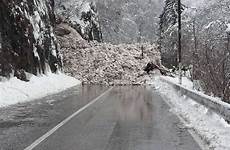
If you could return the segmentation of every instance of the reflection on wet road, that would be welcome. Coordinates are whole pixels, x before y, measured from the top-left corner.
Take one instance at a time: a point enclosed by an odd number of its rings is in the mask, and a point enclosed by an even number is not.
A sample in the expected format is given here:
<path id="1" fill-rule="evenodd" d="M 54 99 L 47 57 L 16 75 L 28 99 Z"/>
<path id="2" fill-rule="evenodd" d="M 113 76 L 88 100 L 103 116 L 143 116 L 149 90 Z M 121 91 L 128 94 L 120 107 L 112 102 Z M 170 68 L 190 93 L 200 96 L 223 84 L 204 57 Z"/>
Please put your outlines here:
<path id="1" fill-rule="evenodd" d="M 198 145 L 189 134 L 185 128 L 184 129 L 178 118 L 169 111 L 169 107 L 165 104 L 160 96 L 156 93 L 152 92 L 152 90 L 145 87 L 137 86 L 128 86 L 124 87 L 114 87 L 112 91 L 102 97 L 94 104 L 77 116 L 72 119 L 57 131 L 36 147 L 35 150 L 42 150 L 46 149 L 53 150 L 200 150 Z"/>
<path id="2" fill-rule="evenodd" d="M 165 104 L 161 97 L 151 89 L 143 86 L 125 86 L 121 87 L 114 87 L 112 90 L 101 97 L 92 105 L 77 115 L 33 149 L 38 150 L 200 150 L 200 148 L 180 122 L 178 118 L 171 113 L 167 104 Z M 87 104 L 106 91 L 109 87 L 93 86 L 86 86 L 82 87 L 76 87 L 61 93 L 28 103 L 20 104 L 8 108 L 0 109 L 0 150 L 22 150 L 59 123 L 64 119 L 72 114 Z"/>
<path id="3" fill-rule="evenodd" d="M 152 105 L 151 96 L 146 89 L 137 87 L 124 87 L 122 88 L 118 88 L 117 91 L 118 91 L 117 98 L 116 98 L 118 102 L 117 110 L 116 110 L 119 117 L 119 121 L 132 121 L 147 122 L 151 122 L 152 118 Z"/>
<path id="4" fill-rule="evenodd" d="M 82 87 L 76 87 L 72 88 L 60 93 L 27 103 L 18 104 L 7 108 L 0 108 L 0 150 L 20 150 L 24 148 L 30 144 L 35 140 L 46 132 L 51 128 L 56 125 L 62 120 L 68 116 L 88 103 L 106 90 L 108 89 L 108 87 L 96 86 L 84 86 Z"/>

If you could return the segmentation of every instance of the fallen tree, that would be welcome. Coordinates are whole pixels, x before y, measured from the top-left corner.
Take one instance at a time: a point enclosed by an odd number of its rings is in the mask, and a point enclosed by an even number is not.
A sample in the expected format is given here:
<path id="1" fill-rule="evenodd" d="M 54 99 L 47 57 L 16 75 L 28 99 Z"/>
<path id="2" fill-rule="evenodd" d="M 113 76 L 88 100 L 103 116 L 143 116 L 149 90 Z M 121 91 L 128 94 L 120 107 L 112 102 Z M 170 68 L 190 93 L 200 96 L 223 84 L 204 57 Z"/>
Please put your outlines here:
<path id="1" fill-rule="evenodd" d="M 147 72 L 147 74 L 150 74 L 150 72 L 157 69 L 158 70 L 159 70 L 162 75 L 165 75 L 172 76 L 171 72 L 158 61 L 156 63 L 152 62 L 149 62 L 144 69 L 145 72 Z"/>

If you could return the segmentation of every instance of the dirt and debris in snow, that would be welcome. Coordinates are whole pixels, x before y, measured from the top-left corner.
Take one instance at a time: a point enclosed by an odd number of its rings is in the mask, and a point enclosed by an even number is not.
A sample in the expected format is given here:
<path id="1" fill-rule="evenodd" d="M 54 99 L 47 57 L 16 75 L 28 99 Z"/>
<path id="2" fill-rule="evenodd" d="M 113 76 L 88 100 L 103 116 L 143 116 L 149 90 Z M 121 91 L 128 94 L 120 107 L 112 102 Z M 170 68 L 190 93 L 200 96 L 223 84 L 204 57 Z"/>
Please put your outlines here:
<path id="1" fill-rule="evenodd" d="M 66 24 L 61 24 L 57 27 L 70 31 L 70 33 L 62 36 L 58 36 L 58 40 L 59 40 L 64 59 L 64 68 L 66 73 L 72 75 L 86 84 L 102 84 L 111 85 L 144 84 L 151 79 L 143 70 L 149 61 L 155 63 L 160 62 L 160 53 L 155 46 L 147 43 L 143 44 L 125 44 L 115 45 L 103 43 L 91 42 L 89 43 L 83 39 L 81 37 L 75 30 Z M 142 50 L 144 52 L 144 56 L 142 59 Z"/>

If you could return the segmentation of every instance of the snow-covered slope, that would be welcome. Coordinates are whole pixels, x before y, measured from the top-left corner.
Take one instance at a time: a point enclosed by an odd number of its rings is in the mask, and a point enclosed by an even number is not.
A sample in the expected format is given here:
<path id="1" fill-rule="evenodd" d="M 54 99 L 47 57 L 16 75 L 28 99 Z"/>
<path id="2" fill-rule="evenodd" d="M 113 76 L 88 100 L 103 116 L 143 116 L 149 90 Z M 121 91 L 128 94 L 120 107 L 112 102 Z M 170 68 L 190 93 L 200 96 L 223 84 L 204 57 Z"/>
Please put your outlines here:
<path id="1" fill-rule="evenodd" d="M 230 15 L 230 0 L 203 0 L 199 1 L 193 0 L 182 0 L 182 3 L 185 4 L 184 9 L 182 15 L 182 39 L 181 43 L 182 47 L 182 61 L 183 65 L 188 66 L 193 66 L 193 76 L 194 80 L 199 80 L 205 92 L 216 95 L 218 97 L 222 97 L 224 101 L 229 101 L 230 97 L 230 61 L 229 42 L 228 40 L 230 35 L 229 31 Z M 174 6 L 177 4 L 177 0 L 167 0 L 165 4 L 165 8 L 162 14 L 160 25 L 161 27 L 161 37 L 159 40 L 162 56 L 162 63 L 168 67 L 177 66 L 177 53 L 178 41 L 177 34 L 178 36 L 177 27 L 177 13 Z"/>
<path id="2" fill-rule="evenodd" d="M 77 29 L 80 34 L 87 32 L 87 28 L 93 28 L 89 23 L 91 22 L 95 23 L 95 35 L 97 35 L 97 30 L 102 32 L 103 37 L 103 41 L 117 44 L 122 43 L 150 42 L 154 42 L 156 40 L 158 31 L 158 24 L 159 18 L 158 18 L 163 7 L 163 0 L 139 0 L 135 1 L 131 0 L 72 0 L 55 0 L 56 4 L 56 8 L 57 14 L 62 16 L 70 22 L 75 29 Z M 92 16 L 91 21 L 85 21 L 82 18 L 82 12 L 85 13 L 91 12 Z M 96 27 L 98 23 L 102 27 Z M 88 38 L 82 36 L 86 39 Z"/>
<path id="3" fill-rule="evenodd" d="M 206 7 L 206 8 L 213 4 L 217 2 L 217 0 L 181 0 L 182 3 L 188 7 L 197 8 L 202 9 L 200 8 Z"/>
<path id="4" fill-rule="evenodd" d="M 81 82 L 76 79 L 72 77 L 67 76 L 61 73 L 57 74 L 48 73 L 47 75 L 43 75 L 38 77 L 33 75 L 31 77 L 29 82 L 22 81 L 16 78 L 12 78 L 8 81 L 0 82 L 0 107 L 5 107 L 9 105 L 26 102 L 29 101 L 36 99 L 41 98 L 50 94 L 52 94 L 60 92 L 66 89 L 80 84 Z"/>
<path id="5" fill-rule="evenodd" d="M 80 84 L 80 81 L 74 78 L 65 75 L 58 72 L 61 70 L 62 64 L 61 56 L 59 53 L 58 45 L 54 31 L 56 24 L 54 10 L 54 0 L 32 0 L 34 1 L 26 0 L 5 0 L 0 2 L 0 107 L 23 102 L 38 98 L 61 91 L 67 88 Z M 52 74 L 51 72 L 56 73 L 58 74 Z"/>
<path id="6" fill-rule="evenodd" d="M 158 26 L 159 16 L 163 7 L 163 2 L 165 1 L 159 0 L 104 0 L 96 0 L 99 16 L 100 24 L 101 24 L 104 41 L 113 43 L 117 44 L 122 43 L 150 42 L 154 42 L 156 40 L 158 32 Z M 91 1 L 95 1 L 95 0 L 91 0 Z"/>

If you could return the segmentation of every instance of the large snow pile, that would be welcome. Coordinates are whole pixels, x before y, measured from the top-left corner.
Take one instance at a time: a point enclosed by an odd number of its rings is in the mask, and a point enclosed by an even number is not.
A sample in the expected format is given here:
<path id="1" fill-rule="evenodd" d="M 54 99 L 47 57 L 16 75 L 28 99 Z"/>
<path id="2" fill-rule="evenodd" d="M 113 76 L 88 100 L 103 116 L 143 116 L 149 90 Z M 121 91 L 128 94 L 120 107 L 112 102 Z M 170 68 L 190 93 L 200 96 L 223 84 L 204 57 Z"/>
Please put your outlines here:
<path id="1" fill-rule="evenodd" d="M 188 77 L 182 77 L 182 84 L 181 86 L 189 90 L 193 90 L 193 92 L 205 97 L 210 98 L 211 98 L 215 101 L 221 101 L 221 98 L 219 97 L 215 97 L 213 94 L 205 93 L 205 91 L 203 90 L 200 82 L 195 80 L 193 83 Z M 161 76 L 162 79 L 178 85 L 179 85 L 179 76 L 173 77 L 165 76 Z M 152 84 L 151 82 L 148 84 Z"/>
<path id="2" fill-rule="evenodd" d="M 72 77 L 70 77 L 61 73 L 57 74 L 54 74 L 50 73 L 47 75 L 43 75 L 39 77 L 32 75 L 29 82 L 25 82 L 16 78 L 16 77 L 4 82 L 0 82 L 0 107 L 3 107 L 14 104 L 28 101 L 46 96 L 49 94 L 52 94 L 57 93 L 66 89 L 77 85 L 80 84 L 80 81 Z"/>
<path id="3" fill-rule="evenodd" d="M 149 61 L 155 62 L 160 60 L 160 54 L 157 50 L 155 45 L 147 44 L 132 44 L 128 45 L 126 44 L 120 45 L 116 45 L 97 43 L 89 43 L 82 39 L 78 33 L 73 29 L 67 25 L 62 24 L 57 28 L 63 28 L 66 30 L 70 31 L 70 34 L 61 36 L 58 37 L 61 46 L 61 50 L 63 54 L 64 58 L 64 66 L 65 72 L 88 84 L 105 84 L 109 85 L 118 84 L 143 84 L 150 79 L 144 72 L 143 69 Z M 141 57 L 142 49 L 144 53 L 144 58 Z"/>
<path id="4" fill-rule="evenodd" d="M 185 128 L 187 128 L 196 132 L 200 137 L 208 148 L 208 149 L 219 150 L 229 150 L 230 148 L 229 142 L 230 140 L 230 125 L 222 118 L 218 115 L 210 111 L 205 107 L 199 104 L 193 100 L 185 96 L 180 96 L 171 85 L 161 81 L 159 77 L 156 77 L 154 81 L 152 81 L 154 87 L 157 91 L 161 93 L 161 94 L 167 102 L 167 103 L 171 105 L 171 111 L 183 118 L 183 120 L 186 120 Z"/>
<path id="5" fill-rule="evenodd" d="M 184 87 L 189 89 L 193 89 L 193 83 L 190 79 L 186 77 L 182 77 L 182 86 L 184 86 Z M 165 80 L 169 81 L 175 84 L 179 84 L 179 76 L 173 77 L 165 76 L 160 77 Z"/>

